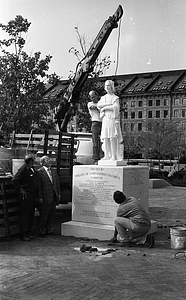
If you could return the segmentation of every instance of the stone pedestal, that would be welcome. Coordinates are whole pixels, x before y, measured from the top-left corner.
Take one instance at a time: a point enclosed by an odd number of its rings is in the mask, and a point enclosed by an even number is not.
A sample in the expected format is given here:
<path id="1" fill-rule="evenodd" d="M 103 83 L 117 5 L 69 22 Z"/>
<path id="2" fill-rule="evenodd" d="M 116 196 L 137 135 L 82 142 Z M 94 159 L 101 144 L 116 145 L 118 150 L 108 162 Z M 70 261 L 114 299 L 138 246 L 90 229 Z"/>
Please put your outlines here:
<path id="1" fill-rule="evenodd" d="M 149 188 L 149 168 L 146 166 L 124 166 L 102 165 L 90 165 L 74 166 L 73 173 L 73 187 L 72 210 L 72 221 L 63 223 L 61 227 L 61 234 L 65 236 L 86 237 L 91 239 L 108 240 L 112 238 L 114 229 L 114 221 L 116 217 L 116 213 L 118 206 L 113 199 L 113 195 L 114 191 L 119 190 L 123 191 L 127 197 L 132 196 L 139 200 L 144 209 L 148 212 Z M 152 222 L 151 232 L 155 232 L 157 228 L 156 222 Z"/>
<path id="2" fill-rule="evenodd" d="M 99 159 L 98 164 L 100 166 L 127 166 L 127 161 L 123 160 L 102 160 L 104 159 L 100 160 Z"/>

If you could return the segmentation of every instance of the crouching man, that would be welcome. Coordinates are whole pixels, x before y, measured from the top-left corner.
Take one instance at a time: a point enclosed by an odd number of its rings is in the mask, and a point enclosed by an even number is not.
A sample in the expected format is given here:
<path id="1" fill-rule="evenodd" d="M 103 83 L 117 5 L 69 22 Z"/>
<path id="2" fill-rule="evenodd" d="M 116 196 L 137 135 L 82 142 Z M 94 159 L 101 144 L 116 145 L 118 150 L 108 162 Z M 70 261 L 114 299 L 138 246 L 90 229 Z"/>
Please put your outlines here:
<path id="1" fill-rule="evenodd" d="M 131 246 L 137 244 L 143 244 L 151 249 L 155 244 L 154 235 L 147 235 L 151 227 L 151 223 L 148 215 L 146 211 L 142 207 L 139 203 L 139 201 L 133 197 L 126 198 L 123 192 L 119 191 L 115 191 L 113 195 L 114 200 L 119 206 L 117 210 L 117 216 L 115 220 L 115 229 L 114 236 L 111 241 L 109 245 L 117 243 L 117 246 Z M 117 235 L 119 235 L 119 240 L 117 240 Z"/>

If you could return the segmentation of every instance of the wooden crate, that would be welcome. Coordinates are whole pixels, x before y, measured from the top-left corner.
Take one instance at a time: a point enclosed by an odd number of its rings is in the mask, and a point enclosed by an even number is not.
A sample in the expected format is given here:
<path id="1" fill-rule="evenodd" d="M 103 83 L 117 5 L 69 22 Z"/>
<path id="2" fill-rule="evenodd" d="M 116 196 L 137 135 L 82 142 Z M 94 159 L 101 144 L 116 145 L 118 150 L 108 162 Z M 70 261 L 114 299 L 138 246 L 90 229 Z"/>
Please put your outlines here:
<path id="1" fill-rule="evenodd" d="M 52 160 L 52 167 L 56 168 L 60 181 L 61 191 L 68 189 L 71 196 L 72 190 L 72 184 L 73 168 L 77 146 L 78 141 L 76 135 L 77 134 L 73 134 L 57 132 L 53 133 L 45 130 L 45 134 L 35 134 L 31 132 L 31 134 L 18 134 L 14 132 L 12 135 L 11 143 L 12 147 L 15 147 L 19 148 L 24 149 L 28 152 L 32 152 L 36 154 L 36 168 L 39 168 L 40 166 L 39 162 L 41 157 L 44 155 L 48 155 Z M 22 156 L 18 158 L 23 158 Z"/>
<path id="2" fill-rule="evenodd" d="M 10 239 L 11 241 L 11 235 L 20 233 L 19 225 L 20 207 L 19 195 L 18 192 L 13 185 L 12 182 L 11 178 L 1 177 L 0 178 L 0 237 L 7 237 L 9 241 Z"/>

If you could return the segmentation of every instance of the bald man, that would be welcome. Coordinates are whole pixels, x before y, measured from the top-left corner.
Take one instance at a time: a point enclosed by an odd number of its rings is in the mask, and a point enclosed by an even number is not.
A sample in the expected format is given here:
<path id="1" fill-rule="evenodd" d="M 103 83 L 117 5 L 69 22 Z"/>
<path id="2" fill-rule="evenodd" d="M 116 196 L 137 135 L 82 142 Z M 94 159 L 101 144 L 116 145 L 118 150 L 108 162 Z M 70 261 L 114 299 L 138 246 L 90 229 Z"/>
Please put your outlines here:
<path id="1" fill-rule="evenodd" d="M 14 186 L 19 190 L 20 198 L 20 238 L 22 241 L 29 242 L 33 237 L 31 233 L 34 217 L 36 201 L 36 197 L 40 198 L 38 181 L 38 177 L 37 174 L 34 169 L 34 164 L 35 158 L 33 154 L 27 154 L 25 157 L 25 161 L 24 165 L 20 168 L 14 176 L 12 180 Z"/>
<path id="2" fill-rule="evenodd" d="M 88 102 L 88 107 L 89 113 L 91 117 L 91 123 L 92 121 L 91 130 L 92 134 L 93 150 L 93 154 L 94 164 L 98 164 L 98 160 L 100 160 L 101 146 L 100 140 L 101 128 L 102 124 L 100 116 L 100 112 L 97 107 L 98 100 L 98 96 L 96 92 L 94 91 L 90 91 L 89 94 L 90 102 Z"/>

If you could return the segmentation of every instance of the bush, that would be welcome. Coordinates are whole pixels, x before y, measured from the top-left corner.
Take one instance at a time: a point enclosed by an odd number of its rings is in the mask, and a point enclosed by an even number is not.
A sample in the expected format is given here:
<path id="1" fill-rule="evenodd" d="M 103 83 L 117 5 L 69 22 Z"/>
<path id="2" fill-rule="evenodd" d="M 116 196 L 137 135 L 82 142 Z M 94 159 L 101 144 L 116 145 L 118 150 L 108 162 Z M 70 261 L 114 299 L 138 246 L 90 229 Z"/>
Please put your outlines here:
<path id="1" fill-rule="evenodd" d="M 168 180 L 171 185 L 175 186 L 179 186 L 186 187 L 186 172 L 185 170 L 182 170 L 174 172 L 172 176 L 168 177 Z"/>
<path id="2" fill-rule="evenodd" d="M 186 171 L 184 170 L 177 171 L 173 173 L 169 178 L 168 176 L 169 172 L 166 171 L 150 170 L 149 174 L 149 178 L 156 178 L 163 179 L 170 183 L 173 186 L 179 186 L 186 187 Z"/>
<path id="3" fill-rule="evenodd" d="M 170 178 L 173 179 L 175 179 L 186 180 L 186 172 L 183 170 L 178 171 L 174 172 Z"/>
<path id="4" fill-rule="evenodd" d="M 167 171 L 156 170 L 150 169 L 149 173 L 149 177 L 150 179 L 154 178 L 158 179 L 157 178 L 161 179 L 165 179 L 166 180 L 168 176 L 169 172 Z"/>

